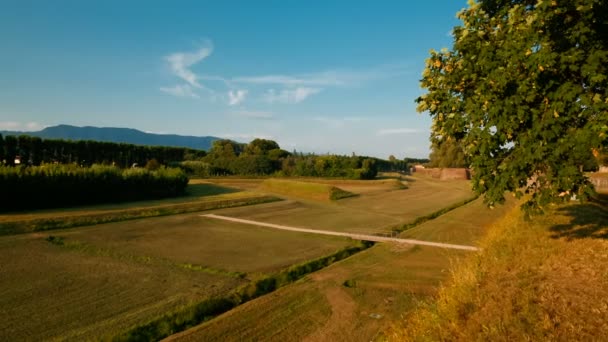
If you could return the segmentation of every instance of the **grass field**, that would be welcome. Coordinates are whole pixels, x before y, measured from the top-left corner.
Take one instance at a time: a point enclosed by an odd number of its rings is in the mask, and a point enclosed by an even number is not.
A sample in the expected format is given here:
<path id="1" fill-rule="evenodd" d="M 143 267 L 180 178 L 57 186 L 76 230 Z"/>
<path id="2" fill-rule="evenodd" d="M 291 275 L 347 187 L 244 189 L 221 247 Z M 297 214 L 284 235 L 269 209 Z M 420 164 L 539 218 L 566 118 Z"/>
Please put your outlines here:
<path id="1" fill-rule="evenodd" d="M 0 263 L 3 275 L 0 279 L 0 305 L 10 309 L 0 312 L 0 339 L 8 338 L 22 340 L 59 339 L 84 340 L 110 336 L 214 296 L 221 296 L 293 265 L 331 254 L 353 244 L 350 240 L 276 230 L 209 219 L 191 213 L 108 223 L 76 228 L 0 237 Z M 258 298 L 204 324 L 206 337 L 278 338 L 287 339 L 318 333 L 310 338 L 336 337 L 340 330 L 353 331 L 351 337 L 372 338 L 389 318 L 398 316 L 398 308 L 409 307 L 420 297 L 432 293 L 450 265 L 450 259 L 463 253 L 427 248 L 407 248 L 382 244 L 285 287 L 272 294 Z M 377 181 L 302 180 L 351 190 L 359 196 L 332 202 L 323 202 L 291 198 L 283 201 L 231 208 L 213 209 L 205 212 L 299 227 L 367 233 L 383 232 L 471 197 L 467 182 L 443 182 L 419 177 L 407 178 L 407 188 L 399 181 L 389 179 Z M 215 184 L 200 181 L 192 185 L 190 198 L 7 215 L 0 218 L 0 222 L 9 222 L 17 217 L 23 220 L 69 218 L 98 214 L 102 216 L 129 211 L 162 207 L 200 209 L 200 204 L 247 198 L 273 198 L 259 191 L 262 180 L 214 179 Z M 474 221 L 467 234 L 471 238 L 483 230 L 473 229 Z M 184 338 L 199 338 L 195 335 L 185 334 Z M 380 314 L 383 318 L 372 318 L 370 314 Z M 252 325 L 265 327 L 256 331 Z M 467 209 L 469 213 L 480 208 Z M 474 214 L 480 219 L 486 216 Z"/>
<path id="2" fill-rule="evenodd" d="M 196 183 L 188 186 L 186 196 L 162 200 L 133 202 L 110 205 L 101 205 L 95 206 L 36 211 L 24 213 L 20 212 L 0 215 L 0 235 L 5 235 L 72 227 L 128 220 L 139 218 L 169 215 L 220 208 L 231 207 L 278 201 L 276 197 L 216 185 L 208 183 Z"/>
<path id="3" fill-rule="evenodd" d="M 247 273 L 266 273 L 276 271 L 290 265 L 331 253 L 350 244 L 348 240 L 341 238 L 325 237 L 309 234 L 291 234 L 277 230 L 203 218 L 197 213 L 185 215 L 176 215 L 151 219 L 145 219 L 99 225 L 90 228 L 57 232 L 52 232 L 54 236 L 64 237 L 66 241 L 76 241 L 103 249 L 120 251 L 134 255 L 140 255 L 167 260 L 177 264 L 191 264 L 213 269 Z"/>
<path id="4" fill-rule="evenodd" d="M 481 254 L 473 255 L 455 268 L 449 281 L 440 291 L 436 298 L 427 302 L 417 311 L 405 316 L 400 325 L 390 330 L 388 336 L 394 341 L 477 340 L 493 341 L 498 340 L 522 341 L 526 340 L 569 341 L 579 340 L 592 341 L 604 340 L 608 334 L 606 319 L 608 312 L 608 209 L 605 199 L 596 203 L 572 204 L 555 208 L 546 216 L 525 220 L 517 208 L 493 227 L 481 243 L 484 248 Z"/>
<path id="5" fill-rule="evenodd" d="M 220 294 L 245 282 L 240 278 L 202 272 L 195 272 L 169 265 L 146 263 L 140 260 L 82 253 L 54 245 L 46 241 L 43 236 L 33 234 L 0 238 L 0 263 L 1 267 L 0 294 L 0 340 L 38 340 L 61 339 L 81 340 L 97 338 L 148 320 L 166 311 L 209 296 Z"/>
<path id="6" fill-rule="evenodd" d="M 260 189 L 271 193 L 317 201 L 334 201 L 350 197 L 357 196 L 353 193 L 349 192 L 330 184 L 317 183 L 280 179 L 266 179 L 260 185 Z"/>
<path id="7" fill-rule="evenodd" d="M 335 184 L 350 191 L 348 184 L 353 184 L 357 188 L 367 187 L 365 191 L 358 192 L 359 196 L 355 197 L 342 199 L 333 203 L 326 203 L 298 198 L 294 198 L 284 201 L 259 205 L 254 208 L 246 207 L 226 209 L 212 212 L 224 215 L 264 222 L 305 228 L 340 231 L 356 233 L 373 234 L 391 231 L 393 227 L 416 220 L 418 217 L 430 214 L 440 209 L 472 197 L 472 193 L 468 182 L 458 181 L 451 181 L 441 182 L 428 178 L 409 177 L 408 189 L 400 189 L 390 180 L 374 181 L 360 181 L 320 180 L 329 184 Z"/>
<path id="8" fill-rule="evenodd" d="M 221 295 L 263 273 L 276 271 L 290 265 L 331 253 L 352 243 L 348 240 L 327 238 L 308 234 L 296 234 L 219 222 L 203 222 L 198 215 L 178 215 L 168 217 L 138 220 L 53 232 L 53 236 L 61 240 L 62 244 L 52 244 L 44 239 L 49 235 L 37 234 L 0 237 L 0 262 L 2 270 L 0 307 L 9 308 L 0 312 L 0 337 L 36 340 L 54 338 L 87 339 L 122 330 L 136 324 L 141 324 L 167 311 L 213 295 Z"/>
<path id="9" fill-rule="evenodd" d="M 288 341 L 308 340 L 335 341 L 368 341 L 378 337 L 384 329 L 406 312 L 416 307 L 417 303 L 433 295 L 448 275 L 452 264 L 469 253 L 435 248 L 380 244 L 368 250 L 313 274 L 269 296 L 257 299 L 239 307 L 213 320 L 171 338 L 182 341 L 212 340 L 233 341 L 277 340 Z M 458 219 L 469 232 L 458 242 L 472 244 L 483 235 L 490 224 L 510 210 L 510 206 L 500 207 L 488 214 L 479 199 L 472 203 L 426 223 L 418 230 L 417 235 L 421 238 L 458 228 Z"/>

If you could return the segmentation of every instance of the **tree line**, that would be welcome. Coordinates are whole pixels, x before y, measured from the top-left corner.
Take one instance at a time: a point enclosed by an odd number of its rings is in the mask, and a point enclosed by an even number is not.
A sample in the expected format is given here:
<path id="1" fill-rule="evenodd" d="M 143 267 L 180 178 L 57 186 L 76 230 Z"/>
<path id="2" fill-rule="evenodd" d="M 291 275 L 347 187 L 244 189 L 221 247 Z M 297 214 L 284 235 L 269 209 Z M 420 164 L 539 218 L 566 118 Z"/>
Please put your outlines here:
<path id="1" fill-rule="evenodd" d="M 135 164 L 143 166 L 150 160 L 154 159 L 163 164 L 201 158 L 206 155 L 206 151 L 179 147 L 151 146 L 144 146 L 131 144 L 80 140 L 76 141 L 56 139 L 45 139 L 24 135 L 3 137 L 0 133 L 0 164 L 15 166 L 15 159 L 19 160 L 21 164 L 37 166 L 46 163 L 74 163 L 84 166 L 90 166 L 94 164 L 110 164 L 122 167 L 129 167 Z"/>
<path id="2" fill-rule="evenodd" d="M 384 160 L 376 158 L 361 156 L 319 155 L 290 152 L 282 149 L 275 141 L 263 139 L 256 139 L 247 144 L 240 143 L 229 140 L 219 140 L 214 142 L 211 149 L 207 155 L 197 160 L 184 161 L 178 165 L 190 174 L 201 177 L 205 177 L 221 175 L 234 175 L 257 176 L 268 175 L 306 177 L 335 177 L 353 179 L 374 179 L 379 171 L 406 171 L 410 160 Z"/>
<path id="3" fill-rule="evenodd" d="M 0 188 L 3 194 L 0 198 L 0 211 L 24 210 L 75 205 L 103 203 L 169 197 L 183 194 L 188 183 L 188 176 L 181 169 L 161 167 L 154 171 L 143 168 L 122 169 L 116 166 L 104 165 L 94 165 L 90 167 L 84 167 L 74 164 L 47 164 L 40 166 L 0 166 Z"/>

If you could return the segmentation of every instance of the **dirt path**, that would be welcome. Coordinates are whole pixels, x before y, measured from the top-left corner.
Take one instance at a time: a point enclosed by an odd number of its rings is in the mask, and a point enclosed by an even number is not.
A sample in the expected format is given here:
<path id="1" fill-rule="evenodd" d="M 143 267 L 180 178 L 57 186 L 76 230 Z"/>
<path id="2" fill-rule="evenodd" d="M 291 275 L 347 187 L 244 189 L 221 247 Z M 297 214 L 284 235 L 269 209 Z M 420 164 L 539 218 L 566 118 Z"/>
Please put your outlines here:
<path id="1" fill-rule="evenodd" d="M 323 327 L 307 337 L 302 341 L 308 342 L 325 341 L 345 341 L 349 340 L 348 335 L 346 332 L 352 322 L 355 313 L 356 305 L 355 301 L 342 289 L 339 287 L 330 287 L 323 290 L 319 290 L 324 292 L 328 302 L 331 306 L 332 314 Z"/>
<path id="2" fill-rule="evenodd" d="M 357 240 L 381 242 L 392 242 L 435 247 L 453 249 L 475 251 L 479 250 L 479 248 L 472 246 L 459 245 L 426 241 L 388 237 L 377 236 L 373 235 L 357 234 L 313 229 L 293 227 L 243 219 L 236 218 L 212 214 L 200 215 L 204 217 L 246 224 L 266 227 L 289 231 L 317 234 L 324 235 L 347 237 Z"/>

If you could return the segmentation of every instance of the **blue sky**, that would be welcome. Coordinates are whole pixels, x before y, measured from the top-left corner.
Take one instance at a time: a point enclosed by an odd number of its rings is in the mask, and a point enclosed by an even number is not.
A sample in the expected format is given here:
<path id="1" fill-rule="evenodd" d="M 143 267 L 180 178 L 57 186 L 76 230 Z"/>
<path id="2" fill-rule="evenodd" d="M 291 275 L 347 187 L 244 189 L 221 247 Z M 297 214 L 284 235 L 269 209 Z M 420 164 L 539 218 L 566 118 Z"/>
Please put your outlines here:
<path id="1" fill-rule="evenodd" d="M 309 152 L 369 155 L 385 158 L 392 154 L 398 157 L 427 157 L 430 120 L 427 115 L 416 113 L 414 99 L 422 93 L 419 82 L 428 50 L 451 46 L 450 29 L 458 23 L 455 13 L 466 5 L 465 1 L 166 1 L 49 1 L 7 0 L 0 2 L 0 129 L 33 130 L 57 124 L 128 127 L 150 132 L 218 136 L 246 142 L 256 137 L 275 139 L 284 149 Z"/>

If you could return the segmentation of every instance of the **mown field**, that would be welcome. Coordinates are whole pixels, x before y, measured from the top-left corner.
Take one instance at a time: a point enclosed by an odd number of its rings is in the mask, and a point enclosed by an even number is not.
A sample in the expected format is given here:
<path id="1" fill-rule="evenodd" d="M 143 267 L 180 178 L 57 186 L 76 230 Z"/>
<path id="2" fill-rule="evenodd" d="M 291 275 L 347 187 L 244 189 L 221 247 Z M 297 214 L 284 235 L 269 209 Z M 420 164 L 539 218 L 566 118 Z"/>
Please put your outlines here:
<path id="1" fill-rule="evenodd" d="M 278 340 L 283 341 L 369 341 L 382 336 L 382 332 L 406 312 L 415 308 L 419 302 L 435 294 L 442 282 L 447 278 L 454 263 L 469 253 L 460 251 L 436 248 L 389 244 L 378 244 L 370 249 L 328 267 L 274 293 L 245 304 L 213 320 L 180 334 L 172 336 L 170 340 L 187 341 L 213 340 L 232 341 Z M 457 239 L 459 243 L 474 244 L 496 220 L 510 210 L 513 204 L 493 210 L 490 215 L 479 198 L 471 203 L 441 216 L 420 226 L 414 236 L 421 239 L 445 233 L 444 237 L 458 234 L 453 232 L 464 231 L 464 236 Z M 446 242 L 454 242 L 445 237 Z"/>
<path id="2" fill-rule="evenodd" d="M 191 213 L 175 215 L 170 211 L 158 217 L 120 219 L 115 222 L 0 237 L 0 261 L 3 276 L 0 280 L 0 306 L 8 309 L 0 312 L 0 338 L 23 340 L 62 339 L 75 340 L 107 338 L 208 298 L 223 295 L 294 265 L 334 253 L 354 244 L 351 240 L 283 231 L 202 218 L 200 204 L 243 198 L 272 198 L 273 194 L 260 190 L 261 180 L 220 179 L 191 183 L 189 197 L 183 198 L 3 215 L 0 222 L 8 222 L 114 214 L 163 207 L 188 209 Z M 417 297 L 431 294 L 445 274 L 452 258 L 463 253 L 427 248 L 381 245 L 365 251 L 265 296 L 250 301 L 186 333 L 183 338 L 255 339 L 273 337 L 291 340 L 310 335 L 314 340 L 334 336 L 344 329 L 352 331 L 351 337 L 373 337 L 390 317 L 397 317 L 398 307 L 411 306 Z M 467 182 L 441 182 L 416 176 L 408 179 L 406 189 L 394 180 L 366 181 L 315 180 L 359 195 L 330 202 L 322 202 L 290 195 L 285 200 L 223 209 L 210 207 L 204 212 L 308 228 L 367 233 L 380 233 L 471 197 Z M 470 222 L 467 234 L 471 235 L 476 222 Z M 452 221 L 447 230 L 458 229 Z"/>
<path id="3" fill-rule="evenodd" d="M 442 208 L 472 198 L 469 182 L 463 181 L 439 181 L 424 177 L 408 177 L 406 190 L 395 183 L 395 179 L 374 181 L 320 180 L 310 179 L 306 180 L 330 184 L 358 195 L 329 203 L 312 200 L 306 196 L 300 197 L 294 195 L 288 196 L 286 201 L 264 204 L 255 208 L 247 207 L 226 209 L 216 212 L 223 215 L 270 223 L 314 229 L 341 231 L 355 233 L 372 234 L 389 232 L 395 226 L 413 221 L 418 217 L 428 215 Z M 235 180 L 220 179 L 220 184 L 230 184 L 234 186 L 243 186 L 247 189 L 257 189 L 252 184 L 256 181 L 259 187 L 261 180 L 250 180 L 242 183 Z"/>
<path id="4" fill-rule="evenodd" d="M 141 324 L 163 313 L 211 296 L 221 295 L 266 273 L 277 271 L 290 265 L 332 253 L 351 244 L 350 240 L 329 238 L 306 234 L 296 234 L 219 222 L 201 222 L 199 215 L 178 215 L 167 217 L 123 222 L 52 232 L 59 244 L 47 241 L 48 234 L 32 234 L 0 237 L 0 262 L 2 270 L 0 307 L 7 308 L 0 313 L 0 334 L 6 338 L 39 340 L 52 338 L 85 339 L 95 338 Z"/>

